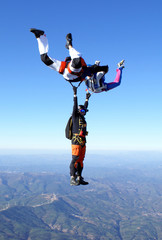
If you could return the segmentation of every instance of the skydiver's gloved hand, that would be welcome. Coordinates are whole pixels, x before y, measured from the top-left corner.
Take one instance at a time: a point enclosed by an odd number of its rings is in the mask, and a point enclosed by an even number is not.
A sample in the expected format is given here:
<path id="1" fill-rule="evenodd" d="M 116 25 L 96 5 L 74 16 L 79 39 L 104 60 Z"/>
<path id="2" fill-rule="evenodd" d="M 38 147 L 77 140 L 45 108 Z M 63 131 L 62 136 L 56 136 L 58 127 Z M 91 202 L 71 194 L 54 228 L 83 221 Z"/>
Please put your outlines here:
<path id="1" fill-rule="evenodd" d="M 77 87 L 73 86 L 73 89 L 74 95 L 77 95 Z"/>
<path id="2" fill-rule="evenodd" d="M 87 93 L 86 94 L 86 98 L 88 101 L 91 95 L 89 92 Z"/>

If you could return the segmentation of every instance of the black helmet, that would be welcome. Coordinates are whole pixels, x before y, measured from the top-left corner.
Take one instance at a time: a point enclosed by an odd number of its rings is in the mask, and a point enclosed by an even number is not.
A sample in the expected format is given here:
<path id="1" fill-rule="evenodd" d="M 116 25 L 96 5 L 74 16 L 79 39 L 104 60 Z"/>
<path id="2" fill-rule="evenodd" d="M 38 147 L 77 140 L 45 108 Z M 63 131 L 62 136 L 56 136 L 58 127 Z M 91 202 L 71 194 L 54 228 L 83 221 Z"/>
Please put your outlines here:
<path id="1" fill-rule="evenodd" d="M 78 108 L 79 112 L 81 109 L 85 110 L 85 112 L 86 112 L 90 111 L 86 108 L 85 107 L 84 105 L 79 105 Z"/>
<path id="2" fill-rule="evenodd" d="M 71 64 L 72 67 L 76 69 L 78 69 L 82 67 L 81 60 L 81 58 L 79 57 L 77 58 L 73 58 Z"/>

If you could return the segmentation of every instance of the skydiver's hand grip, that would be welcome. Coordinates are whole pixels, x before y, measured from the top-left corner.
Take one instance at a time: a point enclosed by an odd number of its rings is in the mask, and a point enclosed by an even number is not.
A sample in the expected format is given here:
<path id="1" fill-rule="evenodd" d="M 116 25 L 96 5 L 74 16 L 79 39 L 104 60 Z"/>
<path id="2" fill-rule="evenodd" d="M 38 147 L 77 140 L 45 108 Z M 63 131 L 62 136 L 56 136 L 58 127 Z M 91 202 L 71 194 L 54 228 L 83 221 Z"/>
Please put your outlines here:
<path id="1" fill-rule="evenodd" d="M 73 86 L 73 89 L 74 95 L 77 95 L 77 87 Z"/>
<path id="2" fill-rule="evenodd" d="M 86 99 L 89 99 L 91 95 L 89 92 L 86 94 Z"/>

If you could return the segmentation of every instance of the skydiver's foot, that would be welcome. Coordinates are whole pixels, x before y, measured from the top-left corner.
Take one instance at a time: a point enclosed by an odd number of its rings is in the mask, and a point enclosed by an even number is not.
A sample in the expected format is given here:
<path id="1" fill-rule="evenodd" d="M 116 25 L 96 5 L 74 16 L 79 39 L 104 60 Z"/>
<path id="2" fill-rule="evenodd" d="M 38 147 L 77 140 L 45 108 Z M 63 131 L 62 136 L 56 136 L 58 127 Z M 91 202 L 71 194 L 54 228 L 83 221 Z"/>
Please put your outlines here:
<path id="1" fill-rule="evenodd" d="M 42 35 L 44 35 L 44 31 L 43 30 L 39 30 L 34 28 L 32 28 L 31 27 L 30 32 L 34 33 L 35 37 L 38 38 Z"/>
<path id="2" fill-rule="evenodd" d="M 89 183 L 83 180 L 85 179 L 81 176 L 78 176 L 76 180 L 78 183 L 79 184 L 84 185 L 88 185 Z"/>
<path id="3" fill-rule="evenodd" d="M 79 184 L 79 182 L 75 180 L 75 177 L 73 176 L 71 176 L 70 183 L 70 185 L 74 186 L 78 186 Z"/>
<path id="4" fill-rule="evenodd" d="M 68 50 L 70 45 L 71 47 L 72 45 L 72 34 L 70 33 L 69 32 L 66 36 L 66 44 L 65 46 Z"/>
<path id="5" fill-rule="evenodd" d="M 100 61 L 96 60 L 95 63 L 95 65 L 99 66 L 100 65 Z"/>
<path id="6" fill-rule="evenodd" d="M 124 61 L 126 60 L 123 60 L 121 61 L 117 64 L 118 68 L 124 68 L 125 66 L 124 65 Z"/>

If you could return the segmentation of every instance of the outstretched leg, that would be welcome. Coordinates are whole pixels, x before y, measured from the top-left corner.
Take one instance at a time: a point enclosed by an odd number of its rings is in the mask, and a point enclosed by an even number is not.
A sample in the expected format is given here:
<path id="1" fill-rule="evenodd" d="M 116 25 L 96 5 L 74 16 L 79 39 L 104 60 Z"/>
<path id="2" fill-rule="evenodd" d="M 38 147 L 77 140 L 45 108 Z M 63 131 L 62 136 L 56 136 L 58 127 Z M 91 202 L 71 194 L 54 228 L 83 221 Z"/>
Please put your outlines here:
<path id="1" fill-rule="evenodd" d="M 79 72 L 81 76 L 81 74 L 82 68 L 86 66 L 86 64 L 83 58 L 82 59 L 82 54 L 75 49 L 72 45 L 72 36 L 70 32 L 66 37 L 66 41 L 67 41 L 65 46 L 67 46 L 65 47 L 69 50 L 70 60 L 71 60 L 68 65 L 67 67 L 69 72 L 75 75 L 79 74 Z"/>
<path id="2" fill-rule="evenodd" d="M 34 29 L 33 28 L 29 30 L 33 33 L 34 33 L 35 36 L 38 42 L 38 47 L 41 59 L 47 66 L 53 69 L 58 72 L 60 71 L 60 69 L 62 62 L 58 60 L 54 59 L 52 59 L 52 58 L 48 56 L 49 45 L 48 44 L 48 40 L 46 36 L 42 30 Z"/>
<path id="3" fill-rule="evenodd" d="M 108 91 L 119 86 L 121 83 L 122 75 L 122 71 L 124 67 L 124 60 L 123 60 L 119 63 L 118 64 L 119 68 L 117 69 L 116 70 L 117 73 L 114 81 L 109 83 L 105 83 L 105 91 Z"/>
<path id="4" fill-rule="evenodd" d="M 69 54 L 71 58 L 72 59 L 76 58 L 80 58 L 82 56 L 81 53 L 80 53 L 76 50 L 73 48 L 72 41 L 72 34 L 70 33 L 69 32 L 66 36 L 66 43 L 65 47 L 69 50 Z"/>

